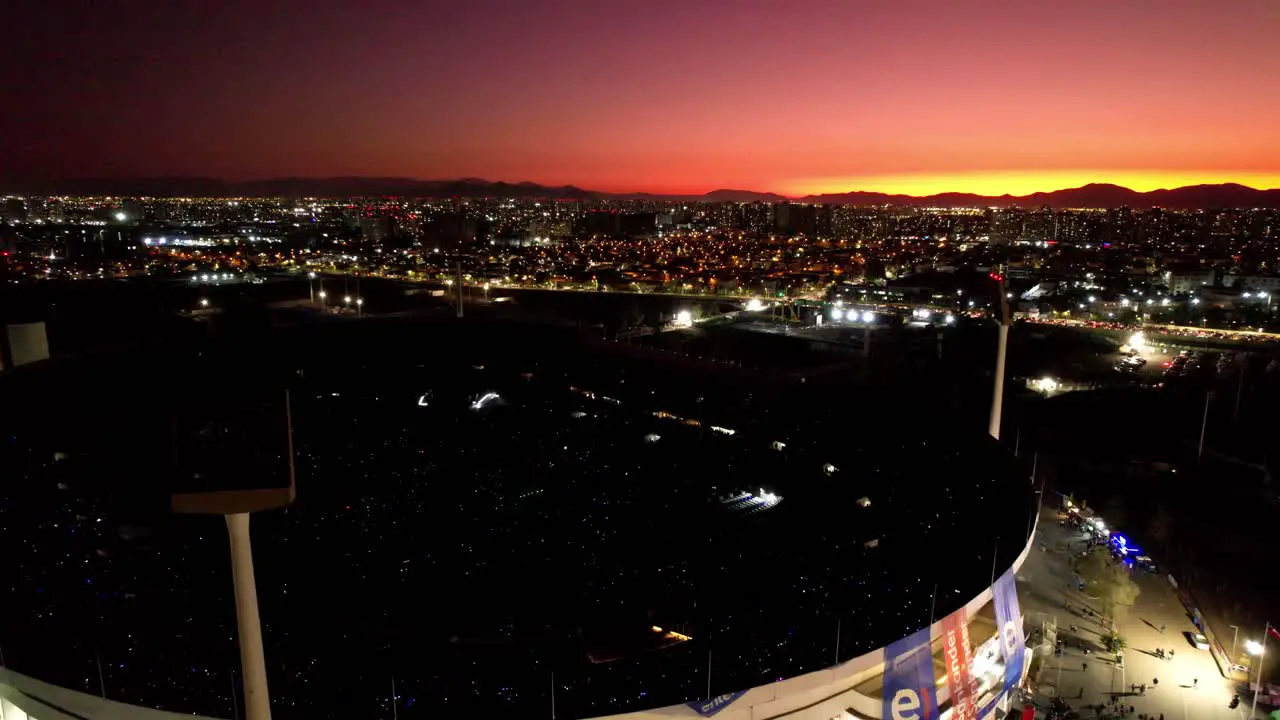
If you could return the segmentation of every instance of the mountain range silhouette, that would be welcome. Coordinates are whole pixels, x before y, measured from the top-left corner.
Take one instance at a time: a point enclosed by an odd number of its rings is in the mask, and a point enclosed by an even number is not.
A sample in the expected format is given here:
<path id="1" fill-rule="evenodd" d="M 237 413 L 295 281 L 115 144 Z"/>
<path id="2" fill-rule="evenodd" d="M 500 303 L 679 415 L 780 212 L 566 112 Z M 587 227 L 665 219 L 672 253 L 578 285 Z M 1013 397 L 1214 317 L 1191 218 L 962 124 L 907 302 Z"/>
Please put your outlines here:
<path id="1" fill-rule="evenodd" d="M 423 180 L 395 177 L 280 178 L 235 182 L 203 177 L 180 176 L 131 179 L 85 179 L 36 184 L 6 189 L 23 194 L 61 194 L 90 196 L 159 197 L 373 197 L 385 196 L 441 198 L 456 197 L 542 198 L 566 200 L 614 199 L 619 200 L 653 199 L 698 202 L 800 202 L 857 205 L 892 205 L 922 207 L 965 207 L 1138 208 L 1161 207 L 1175 209 L 1228 208 L 1280 208 L 1280 189 L 1261 190 L 1234 183 L 1198 185 L 1142 192 L 1112 184 L 1089 184 L 1081 187 L 1019 196 L 1009 195 L 992 196 L 954 192 L 918 196 L 862 191 L 822 194 L 791 198 L 775 193 L 730 189 L 721 189 L 700 195 L 596 192 L 570 185 L 548 186 L 528 182 L 512 183 L 474 178 L 447 180 Z"/>

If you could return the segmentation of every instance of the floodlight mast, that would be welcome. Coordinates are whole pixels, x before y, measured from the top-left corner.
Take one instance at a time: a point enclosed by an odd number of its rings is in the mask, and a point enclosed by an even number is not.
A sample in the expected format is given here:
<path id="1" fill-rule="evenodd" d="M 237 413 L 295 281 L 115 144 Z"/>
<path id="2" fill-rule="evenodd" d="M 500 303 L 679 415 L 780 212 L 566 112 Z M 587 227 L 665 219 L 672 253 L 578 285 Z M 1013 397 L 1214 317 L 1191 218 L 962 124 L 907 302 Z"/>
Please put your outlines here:
<path id="1" fill-rule="evenodd" d="M 990 413 L 989 434 L 996 439 L 1000 438 L 1002 408 L 1010 317 L 1009 305 L 1003 266 L 996 266 L 990 276 L 997 284 L 1000 314 L 999 321 L 997 354 L 994 375 L 992 403 Z"/>
<path id="2" fill-rule="evenodd" d="M 289 475 L 287 487 L 171 494 L 171 509 L 177 513 L 223 515 L 228 529 L 237 621 L 238 643 L 240 652 L 244 703 L 246 720 L 267 720 L 271 719 L 261 624 L 258 605 L 249 526 L 251 512 L 282 507 L 292 503 L 296 495 L 291 411 L 288 389 L 285 393 L 285 416 Z"/>

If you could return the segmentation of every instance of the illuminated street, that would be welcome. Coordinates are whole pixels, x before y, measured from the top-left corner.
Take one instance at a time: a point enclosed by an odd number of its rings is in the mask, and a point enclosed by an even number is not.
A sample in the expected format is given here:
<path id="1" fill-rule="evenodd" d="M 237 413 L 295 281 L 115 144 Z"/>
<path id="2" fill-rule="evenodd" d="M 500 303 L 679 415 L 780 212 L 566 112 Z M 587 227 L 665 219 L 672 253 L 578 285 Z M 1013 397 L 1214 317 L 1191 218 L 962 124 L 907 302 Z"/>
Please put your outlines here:
<path id="1" fill-rule="evenodd" d="M 1059 527 L 1056 509 L 1043 508 L 1037 536 L 1046 549 L 1032 552 L 1019 574 L 1020 594 L 1029 633 L 1045 619 L 1057 621 L 1058 637 L 1064 639 L 1067 648 L 1060 657 L 1046 661 L 1036 701 L 1044 708 L 1054 695 L 1064 698 L 1085 718 L 1099 717 L 1085 707 L 1109 703 L 1117 697 L 1131 719 L 1143 715 L 1188 720 L 1240 720 L 1249 714 L 1249 698 L 1243 694 L 1238 709 L 1227 708 L 1235 689 L 1229 681 L 1223 678 L 1209 652 L 1193 648 L 1184 632 L 1196 632 L 1164 573 L 1151 574 L 1135 569 L 1132 576 L 1142 591 L 1134 606 L 1119 623 L 1120 634 L 1127 642 L 1123 668 L 1115 666 L 1112 654 L 1098 650 L 1106 629 L 1080 610 L 1083 605 L 1101 611 L 1100 605 L 1072 587 L 1069 557 L 1083 549 L 1084 535 L 1070 526 Z M 1086 655 L 1072 645 L 1076 636 L 1096 648 Z M 1156 658 L 1155 653 L 1157 649 L 1173 650 L 1173 660 Z M 1260 707 L 1255 717 L 1266 717 Z"/>

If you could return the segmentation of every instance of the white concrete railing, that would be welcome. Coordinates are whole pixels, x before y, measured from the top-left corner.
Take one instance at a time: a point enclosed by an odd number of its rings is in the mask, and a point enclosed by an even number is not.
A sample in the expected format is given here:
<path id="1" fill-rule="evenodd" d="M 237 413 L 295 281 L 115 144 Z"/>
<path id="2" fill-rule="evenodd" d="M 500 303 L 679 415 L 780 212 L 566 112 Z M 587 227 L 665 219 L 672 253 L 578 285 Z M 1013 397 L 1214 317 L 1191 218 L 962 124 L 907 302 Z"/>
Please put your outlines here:
<path id="1" fill-rule="evenodd" d="M 851 708 L 860 715 L 870 718 L 881 718 L 883 701 L 878 697 L 869 697 L 856 691 L 856 687 L 882 673 L 885 659 L 885 649 L 881 648 L 835 666 L 751 689 L 715 716 L 715 720 L 829 720 Z M 649 710 L 606 716 L 593 720 L 690 720 L 701 716 L 685 704 Z M 987 588 L 964 605 L 970 618 L 994 598 L 993 588 Z M 1015 573 L 1022 566 L 1033 546 L 1039 519 L 1037 512 L 1034 526 L 1025 546 L 1012 564 Z M 931 626 L 930 632 L 932 640 L 942 636 L 942 620 Z M 939 703 L 950 698 L 947 689 L 942 686 L 939 690 Z"/>
<path id="2" fill-rule="evenodd" d="M 60 687 L 0 667 L 0 720 L 213 720 L 192 715 L 167 712 L 139 707 Z"/>
<path id="3" fill-rule="evenodd" d="M 835 666 L 751 689 L 715 716 L 716 720 L 829 720 L 851 708 L 860 715 L 870 718 L 881 718 L 881 698 L 865 696 L 854 688 L 883 672 L 885 650 L 881 648 Z M 203 720 L 198 717 L 137 707 L 49 684 L 0 667 L 0 720 L 193 720 Z M 691 720 L 701 716 L 686 704 L 600 717 L 593 720 Z M 988 588 L 965 604 L 970 618 L 993 599 L 993 588 Z M 1016 573 L 1033 547 L 1040 516 L 1037 512 L 1034 529 L 1012 566 Z M 930 627 L 931 639 L 942 636 L 942 620 Z M 939 703 L 949 698 L 946 687 L 939 687 Z"/>

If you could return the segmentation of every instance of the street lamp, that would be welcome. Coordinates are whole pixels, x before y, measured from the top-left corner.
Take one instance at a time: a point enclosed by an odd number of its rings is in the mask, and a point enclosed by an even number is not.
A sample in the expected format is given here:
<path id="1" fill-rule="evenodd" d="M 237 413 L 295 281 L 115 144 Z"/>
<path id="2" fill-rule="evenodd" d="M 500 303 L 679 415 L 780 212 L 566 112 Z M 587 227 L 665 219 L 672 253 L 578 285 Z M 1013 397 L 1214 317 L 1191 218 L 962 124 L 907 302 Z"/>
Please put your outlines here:
<path id="1" fill-rule="evenodd" d="M 1231 654 L 1231 662 L 1235 662 L 1238 638 L 1238 626 L 1233 625 L 1229 625 L 1233 630 L 1233 644 Z"/>
<path id="2" fill-rule="evenodd" d="M 1129 346 L 1140 353 L 1144 352 L 1148 349 L 1144 333 L 1141 331 L 1137 331 L 1130 337 L 1127 343 Z"/>
<path id="3" fill-rule="evenodd" d="M 210 303 L 208 299 L 206 298 L 200 298 L 199 303 L 201 307 L 208 307 Z"/>
<path id="4" fill-rule="evenodd" d="M 1272 628 L 1269 621 L 1267 621 L 1262 638 L 1262 643 L 1246 640 L 1246 651 L 1253 655 L 1259 656 L 1257 678 L 1257 692 L 1254 693 L 1250 711 L 1248 717 L 1252 718 L 1255 714 L 1258 697 L 1261 693 L 1262 686 L 1261 683 L 1265 650 L 1265 643 L 1269 634 L 1273 632 Z"/>
<path id="5" fill-rule="evenodd" d="M 358 314 L 358 318 L 362 318 L 362 308 L 364 301 L 362 297 L 356 299 L 357 310 Z"/>
<path id="6" fill-rule="evenodd" d="M 310 295 L 311 302 L 314 306 L 315 302 L 315 293 L 314 280 L 316 277 L 316 272 L 308 272 L 308 280 Z"/>

